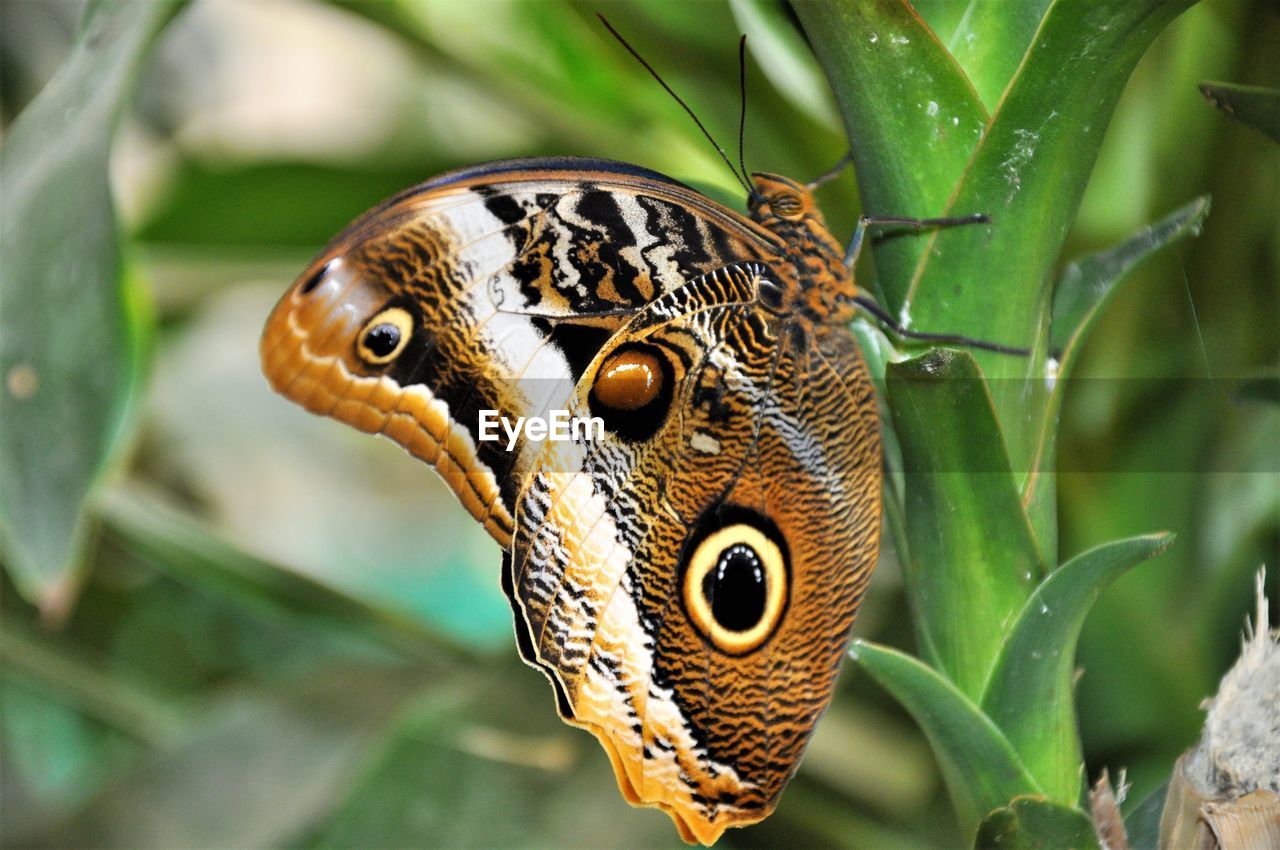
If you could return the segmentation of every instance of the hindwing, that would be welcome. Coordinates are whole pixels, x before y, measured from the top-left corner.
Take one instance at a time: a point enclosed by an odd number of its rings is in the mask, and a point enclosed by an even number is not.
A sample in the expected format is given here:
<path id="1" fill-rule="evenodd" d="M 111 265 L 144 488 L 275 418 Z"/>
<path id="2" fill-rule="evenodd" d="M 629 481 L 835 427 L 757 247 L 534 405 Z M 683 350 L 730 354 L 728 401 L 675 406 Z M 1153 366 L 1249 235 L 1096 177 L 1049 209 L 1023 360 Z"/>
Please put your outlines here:
<path id="1" fill-rule="evenodd" d="M 753 302 L 759 279 L 742 284 L 747 271 L 768 275 L 762 267 L 706 276 L 652 304 L 611 338 L 586 371 L 573 397 L 573 410 L 582 415 L 601 412 L 591 404 L 592 383 L 615 352 L 643 346 L 667 358 L 674 386 L 668 411 L 648 431 L 623 437 L 611 426 L 602 442 L 545 444 L 535 459 L 517 509 L 517 533 L 506 567 L 524 652 L 553 680 L 565 718 L 592 731 L 608 751 L 624 794 L 633 802 L 658 806 L 670 813 L 686 839 L 712 843 L 726 827 L 758 821 L 771 812 L 829 698 L 860 599 L 875 562 L 878 541 L 880 464 L 877 412 L 868 375 L 845 331 L 811 335 L 795 322 L 772 319 Z M 767 584 L 759 598 L 721 586 L 728 599 L 708 600 L 705 568 L 734 545 L 762 550 Z"/>

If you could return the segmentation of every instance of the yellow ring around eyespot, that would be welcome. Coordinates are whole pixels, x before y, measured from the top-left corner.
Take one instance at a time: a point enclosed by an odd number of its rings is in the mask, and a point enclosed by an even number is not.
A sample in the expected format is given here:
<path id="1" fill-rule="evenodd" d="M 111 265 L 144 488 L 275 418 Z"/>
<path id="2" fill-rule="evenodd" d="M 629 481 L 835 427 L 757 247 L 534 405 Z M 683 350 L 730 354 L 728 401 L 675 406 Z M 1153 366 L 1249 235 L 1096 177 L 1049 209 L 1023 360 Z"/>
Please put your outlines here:
<path id="1" fill-rule="evenodd" d="M 366 362 L 372 365 L 384 365 L 392 361 L 403 351 L 413 333 L 413 318 L 404 308 L 392 307 L 380 312 L 367 322 L 358 335 L 357 348 L 360 357 Z M 382 324 L 389 324 L 398 329 L 400 335 L 398 342 L 392 351 L 384 355 L 376 355 L 367 347 L 365 339 L 370 330 Z"/>
<path id="2" fill-rule="evenodd" d="M 719 649 L 729 654 L 740 655 L 757 648 L 772 634 L 783 611 L 787 590 L 787 572 L 783 556 L 776 543 L 753 526 L 739 523 L 717 531 L 702 540 L 690 559 L 684 577 L 682 592 L 685 607 L 695 627 Z M 743 544 L 754 550 L 764 568 L 766 587 L 766 601 L 761 617 L 753 627 L 745 631 L 731 631 L 718 623 L 702 590 L 703 579 L 715 568 L 723 552 L 736 544 Z"/>

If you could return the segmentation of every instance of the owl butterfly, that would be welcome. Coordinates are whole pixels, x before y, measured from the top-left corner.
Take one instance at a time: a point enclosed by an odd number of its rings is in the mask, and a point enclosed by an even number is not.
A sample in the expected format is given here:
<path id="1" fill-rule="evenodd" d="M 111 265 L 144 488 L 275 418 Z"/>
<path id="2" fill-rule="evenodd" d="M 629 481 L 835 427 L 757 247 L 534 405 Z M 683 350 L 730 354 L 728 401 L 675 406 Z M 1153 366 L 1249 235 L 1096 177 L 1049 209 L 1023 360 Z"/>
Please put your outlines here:
<path id="1" fill-rule="evenodd" d="M 771 813 L 830 697 L 857 609 L 876 559 L 880 518 L 881 452 L 873 385 L 848 329 L 855 291 L 840 245 L 828 232 L 807 188 L 780 176 L 756 174 L 749 219 L 668 178 L 630 165 L 598 160 L 561 159 L 500 162 L 446 174 L 388 200 L 339 235 L 281 300 L 268 321 L 260 346 L 265 373 L 275 389 L 310 410 L 389 437 L 435 467 L 465 506 L 503 548 L 502 584 L 511 601 L 521 654 L 550 678 L 563 719 L 594 732 L 609 755 L 625 798 L 670 812 L 685 839 L 712 843 L 727 826 L 756 822 Z M 557 411 L 604 420 L 603 438 L 576 442 L 481 440 L 480 410 L 494 410 L 511 421 Z"/>
<path id="2" fill-rule="evenodd" d="M 666 810 L 686 841 L 710 844 L 728 827 L 758 822 L 773 810 L 833 692 L 854 619 L 878 555 L 882 448 L 872 381 L 848 329 L 858 293 L 842 246 L 830 235 L 808 187 L 773 174 L 753 174 L 746 217 L 661 174 L 613 161 L 565 158 L 498 162 L 447 173 L 387 200 L 338 235 L 282 298 L 267 322 L 260 346 L 264 370 L 273 388 L 309 410 L 391 438 L 436 469 L 461 502 L 503 548 L 502 585 L 510 601 L 521 655 L 551 680 L 561 717 L 600 739 L 626 800 Z M 603 424 L 593 440 L 486 439 L 482 410 L 513 421 L 564 413 Z"/>

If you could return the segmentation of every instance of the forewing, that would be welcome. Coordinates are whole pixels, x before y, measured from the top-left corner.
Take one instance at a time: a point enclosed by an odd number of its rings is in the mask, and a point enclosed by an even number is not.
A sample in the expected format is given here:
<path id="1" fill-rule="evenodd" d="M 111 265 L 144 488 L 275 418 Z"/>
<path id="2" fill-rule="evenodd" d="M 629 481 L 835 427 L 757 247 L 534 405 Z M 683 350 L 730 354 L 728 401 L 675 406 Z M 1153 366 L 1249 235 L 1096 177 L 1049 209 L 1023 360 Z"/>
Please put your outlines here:
<path id="1" fill-rule="evenodd" d="M 516 498 L 533 456 L 522 440 L 509 452 L 499 425 L 497 440 L 481 440 L 480 411 L 489 410 L 512 421 L 564 407 L 583 371 L 608 338 L 640 308 L 698 276 L 734 261 L 773 257 L 778 244 L 766 231 L 667 177 L 605 160 L 514 160 L 445 175 L 399 195 L 363 216 L 338 236 L 284 296 L 267 323 L 260 345 L 264 371 L 275 389 L 310 410 L 389 437 L 435 467 L 471 513 L 503 544 L 510 542 Z M 397 334 L 399 348 L 385 362 L 361 342 L 383 343 Z M 372 331 L 383 318 L 394 330 Z"/>

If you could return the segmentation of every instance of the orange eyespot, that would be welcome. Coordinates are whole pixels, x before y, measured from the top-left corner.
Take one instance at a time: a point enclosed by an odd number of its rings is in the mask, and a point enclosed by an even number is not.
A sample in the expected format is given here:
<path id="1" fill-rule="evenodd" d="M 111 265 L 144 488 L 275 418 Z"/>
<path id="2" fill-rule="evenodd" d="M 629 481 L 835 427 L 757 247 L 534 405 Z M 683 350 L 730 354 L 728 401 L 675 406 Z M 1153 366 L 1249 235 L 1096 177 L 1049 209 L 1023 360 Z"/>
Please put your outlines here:
<path id="1" fill-rule="evenodd" d="M 366 363 L 376 366 L 384 365 L 395 359 L 405 348 L 413 332 L 413 319 L 404 308 L 392 307 L 382 311 L 369 320 L 358 336 L 357 351 L 359 355 Z"/>
<path id="2" fill-rule="evenodd" d="M 770 206 L 775 213 L 784 218 L 799 218 L 803 213 L 803 203 L 799 196 L 791 194 L 781 193 L 769 199 Z"/>
<path id="3" fill-rule="evenodd" d="M 595 400 L 606 407 L 616 410 L 633 411 L 643 408 L 655 399 L 662 388 L 664 376 L 656 355 L 644 350 L 628 349 L 616 354 L 606 361 L 599 371 L 593 390 Z"/>

